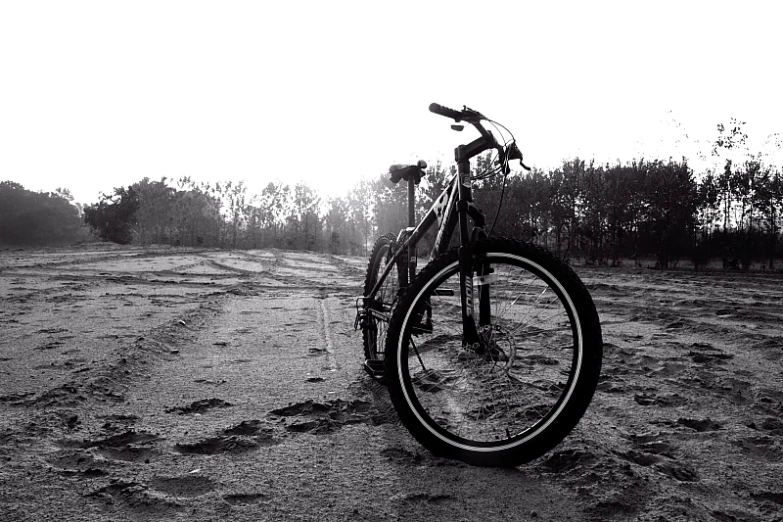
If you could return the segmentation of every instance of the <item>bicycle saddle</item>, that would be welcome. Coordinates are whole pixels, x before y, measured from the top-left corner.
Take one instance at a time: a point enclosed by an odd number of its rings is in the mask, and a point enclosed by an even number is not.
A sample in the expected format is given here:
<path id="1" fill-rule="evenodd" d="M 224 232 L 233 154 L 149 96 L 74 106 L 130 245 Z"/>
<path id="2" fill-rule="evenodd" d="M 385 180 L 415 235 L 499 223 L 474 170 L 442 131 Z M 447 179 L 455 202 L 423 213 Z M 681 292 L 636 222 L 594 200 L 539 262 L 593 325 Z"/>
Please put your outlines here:
<path id="1" fill-rule="evenodd" d="M 397 183 L 401 180 L 408 181 L 412 177 L 416 185 L 419 184 L 422 177 L 424 177 L 427 165 L 424 160 L 420 160 L 414 165 L 391 165 L 389 169 L 390 179 L 393 183 Z"/>

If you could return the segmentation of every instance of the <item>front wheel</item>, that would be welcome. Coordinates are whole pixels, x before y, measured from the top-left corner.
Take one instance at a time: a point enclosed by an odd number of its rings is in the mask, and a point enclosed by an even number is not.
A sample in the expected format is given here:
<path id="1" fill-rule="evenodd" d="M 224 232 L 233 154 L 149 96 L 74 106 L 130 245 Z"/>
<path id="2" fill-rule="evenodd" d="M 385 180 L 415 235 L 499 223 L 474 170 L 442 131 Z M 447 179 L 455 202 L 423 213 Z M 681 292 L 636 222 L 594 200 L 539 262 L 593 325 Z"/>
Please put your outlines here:
<path id="1" fill-rule="evenodd" d="M 392 401 L 404 425 L 419 442 L 435 454 L 476 465 L 512 467 L 534 459 L 556 446 L 576 426 L 593 396 L 600 372 L 602 353 L 602 337 L 599 319 L 589 293 L 570 267 L 541 248 L 517 241 L 494 238 L 478 241 L 473 248 L 473 276 L 474 316 L 481 343 L 464 344 L 460 297 L 460 270 L 457 251 L 449 251 L 425 267 L 408 288 L 392 315 L 386 342 L 386 376 Z M 422 317 L 427 313 L 426 327 L 422 327 Z"/>

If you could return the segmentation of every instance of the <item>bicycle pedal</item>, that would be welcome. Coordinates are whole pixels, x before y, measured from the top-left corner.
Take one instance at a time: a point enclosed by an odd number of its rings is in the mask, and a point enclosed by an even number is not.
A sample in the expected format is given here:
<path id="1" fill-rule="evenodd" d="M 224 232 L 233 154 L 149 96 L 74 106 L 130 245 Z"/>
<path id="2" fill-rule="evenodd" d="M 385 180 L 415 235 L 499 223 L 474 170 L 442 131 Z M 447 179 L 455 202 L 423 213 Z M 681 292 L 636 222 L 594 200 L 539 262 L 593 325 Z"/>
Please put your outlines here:
<path id="1" fill-rule="evenodd" d="M 360 326 L 364 326 L 363 322 L 366 320 L 367 312 L 364 306 L 365 297 L 360 297 L 355 299 L 355 306 L 356 312 L 354 324 L 354 331 L 358 330 Z"/>
<path id="2" fill-rule="evenodd" d="M 363 365 L 364 370 L 370 375 L 373 379 L 381 381 L 384 379 L 385 373 L 385 364 L 383 360 L 377 359 L 366 359 Z"/>
<path id="3" fill-rule="evenodd" d="M 368 326 L 367 313 L 365 310 L 359 310 L 356 315 L 354 325 L 354 329 L 355 331 L 360 328 L 364 329 Z"/>

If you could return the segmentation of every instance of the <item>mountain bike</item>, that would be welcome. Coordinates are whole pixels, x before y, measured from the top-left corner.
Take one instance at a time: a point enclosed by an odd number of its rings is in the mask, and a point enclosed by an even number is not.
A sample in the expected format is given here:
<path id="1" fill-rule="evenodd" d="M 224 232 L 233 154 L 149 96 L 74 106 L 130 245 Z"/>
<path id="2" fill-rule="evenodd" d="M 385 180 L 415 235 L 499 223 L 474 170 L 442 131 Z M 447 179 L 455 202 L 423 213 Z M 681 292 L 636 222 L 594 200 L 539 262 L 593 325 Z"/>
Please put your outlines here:
<path id="1" fill-rule="evenodd" d="M 432 103 L 430 112 L 455 120 L 454 130 L 463 130 L 465 121 L 479 132 L 479 137 L 455 149 L 456 173 L 418 224 L 413 213 L 415 187 L 426 174 L 424 162 L 390 168 L 392 182 L 408 181 L 408 226 L 397 234 L 380 236 L 371 253 L 362 297 L 358 299 L 355 327 L 362 329 L 367 372 L 386 383 L 393 404 L 403 424 L 417 440 L 434 454 L 482 466 L 513 467 L 541 456 L 563 440 L 583 416 L 594 393 L 601 369 L 602 341 L 600 321 L 593 302 L 583 283 L 568 265 L 544 249 L 522 241 L 491 237 L 484 214 L 473 201 L 473 184 L 479 179 L 502 174 L 504 192 L 511 160 L 524 160 L 514 138 L 505 139 L 498 123 L 469 108 L 458 111 Z M 437 232 L 428 262 L 417 274 L 417 245 L 427 231 L 436 225 Z M 497 160 L 488 172 L 471 175 L 470 159 L 494 149 Z M 447 248 L 456 229 L 459 247 Z M 485 122 L 493 126 L 501 141 L 485 127 Z"/>

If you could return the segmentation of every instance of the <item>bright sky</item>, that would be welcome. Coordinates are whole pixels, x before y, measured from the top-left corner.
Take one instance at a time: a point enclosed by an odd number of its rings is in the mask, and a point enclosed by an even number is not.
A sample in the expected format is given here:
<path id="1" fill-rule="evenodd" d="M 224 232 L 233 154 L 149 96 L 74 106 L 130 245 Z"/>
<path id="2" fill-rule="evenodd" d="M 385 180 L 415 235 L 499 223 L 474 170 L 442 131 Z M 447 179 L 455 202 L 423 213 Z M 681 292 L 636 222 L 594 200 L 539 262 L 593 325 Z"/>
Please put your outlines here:
<path id="1" fill-rule="evenodd" d="M 734 116 L 748 122 L 745 130 L 760 144 L 768 133 L 783 131 L 780 73 L 779 7 L 773 2 L 505 2 L 301 1 L 297 2 L 109 1 L 39 1 L 0 2 L 0 180 L 12 179 L 35 191 L 67 186 L 80 202 L 95 202 L 101 193 L 142 179 L 188 175 L 200 181 L 245 180 L 253 193 L 275 178 L 290 182 L 302 179 L 325 194 L 339 194 L 363 176 L 381 173 L 393 162 L 451 157 L 453 147 L 476 136 L 449 130 L 449 121 L 427 111 L 430 101 L 456 108 L 469 105 L 513 130 L 529 165 L 547 168 L 576 155 L 602 161 L 683 154 L 673 143 L 685 131 L 690 141 L 715 139 L 717 123 Z"/>

